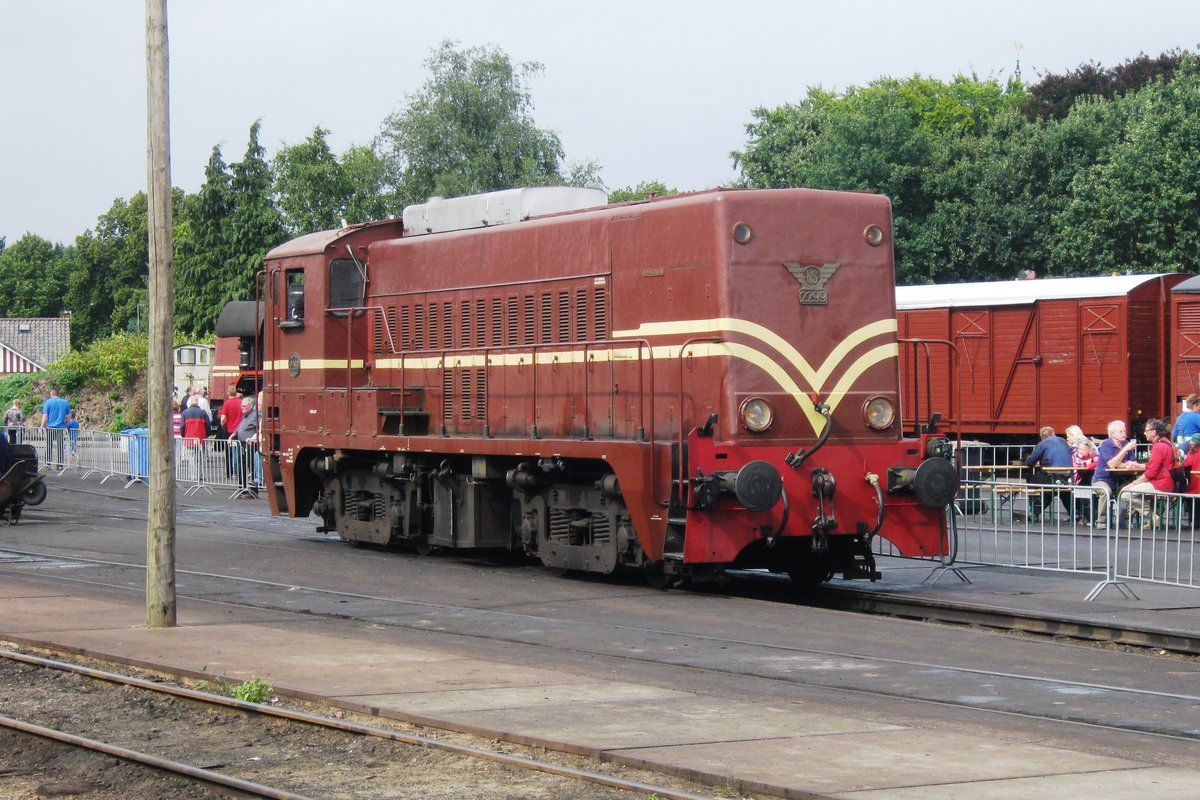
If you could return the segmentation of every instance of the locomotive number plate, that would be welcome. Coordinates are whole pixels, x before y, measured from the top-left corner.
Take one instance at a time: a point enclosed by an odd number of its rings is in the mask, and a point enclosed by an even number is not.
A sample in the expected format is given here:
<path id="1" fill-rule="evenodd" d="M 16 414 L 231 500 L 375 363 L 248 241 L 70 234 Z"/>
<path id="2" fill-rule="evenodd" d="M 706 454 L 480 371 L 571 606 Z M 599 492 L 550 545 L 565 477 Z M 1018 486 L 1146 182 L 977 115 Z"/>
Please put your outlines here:
<path id="1" fill-rule="evenodd" d="M 828 291 L 823 289 L 818 290 L 802 289 L 799 292 L 800 303 L 808 305 L 813 304 L 821 304 L 823 305 L 828 303 Z"/>

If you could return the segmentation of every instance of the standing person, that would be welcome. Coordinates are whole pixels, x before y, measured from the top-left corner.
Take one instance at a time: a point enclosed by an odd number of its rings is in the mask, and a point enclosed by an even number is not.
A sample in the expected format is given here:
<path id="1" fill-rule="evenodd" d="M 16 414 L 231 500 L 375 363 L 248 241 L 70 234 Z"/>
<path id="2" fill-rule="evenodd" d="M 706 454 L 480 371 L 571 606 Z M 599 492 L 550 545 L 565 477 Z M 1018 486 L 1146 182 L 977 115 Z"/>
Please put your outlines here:
<path id="1" fill-rule="evenodd" d="M 174 399 L 172 402 L 172 430 L 174 438 L 180 438 L 182 426 L 182 414 L 180 402 Z"/>
<path id="2" fill-rule="evenodd" d="M 1114 420 L 1107 425 L 1108 438 L 1101 442 L 1097 452 L 1097 462 L 1092 481 L 1093 486 L 1102 485 L 1108 487 L 1110 500 L 1117 498 L 1117 487 L 1115 478 L 1108 471 L 1124 465 L 1136 465 L 1136 441 L 1127 439 L 1126 423 L 1121 420 Z M 1105 513 L 1099 514 L 1095 525 L 1100 528 L 1107 527 L 1108 513 L 1109 509 L 1105 509 Z"/>
<path id="3" fill-rule="evenodd" d="M 206 415 L 211 425 L 212 415 L 211 407 L 204 390 L 199 385 L 194 385 L 189 388 L 188 393 L 189 397 L 196 397 L 199 405 Z"/>
<path id="4" fill-rule="evenodd" d="M 67 459 L 75 462 L 78 451 L 78 445 L 80 426 L 73 410 L 68 413 L 65 427 L 67 435 Z"/>
<path id="5" fill-rule="evenodd" d="M 64 466 L 63 459 L 63 448 L 67 417 L 71 410 L 70 402 L 59 396 L 57 388 L 51 388 L 49 394 L 41 409 L 41 427 L 46 430 L 47 439 L 46 450 L 46 463 L 55 466 Z"/>
<path id="6" fill-rule="evenodd" d="M 233 479 L 236 469 L 234 447 L 229 443 L 232 439 L 242 418 L 241 401 L 235 384 L 230 384 L 227 388 L 227 398 L 223 403 L 220 409 L 220 425 L 224 430 L 220 435 L 226 442 L 226 479 Z"/>
<path id="7" fill-rule="evenodd" d="M 241 399 L 242 417 L 234 433 L 229 438 L 230 443 L 236 445 L 240 493 L 245 497 L 257 498 L 257 484 L 251 482 L 251 473 L 258 435 L 259 418 L 254 399 L 250 396 Z"/>
<path id="8" fill-rule="evenodd" d="M 16 439 L 17 429 L 23 427 L 25 423 L 25 418 L 21 406 L 21 401 L 18 399 L 14 399 L 11 406 L 6 412 L 4 418 L 4 424 L 8 431 L 8 438 L 11 443 L 16 443 Z"/>
<path id="9" fill-rule="evenodd" d="M 1131 505 L 1134 494 L 1155 493 L 1172 493 L 1175 484 L 1169 470 L 1178 463 L 1178 452 L 1169 437 L 1169 433 L 1165 421 L 1158 419 L 1151 419 L 1146 422 L 1144 432 L 1151 445 L 1150 457 L 1146 464 L 1144 472 L 1120 490 L 1118 502 L 1118 513 L 1122 502 Z M 1143 512 L 1142 528 L 1150 527 L 1149 513 Z"/>
<path id="10" fill-rule="evenodd" d="M 208 416 L 205 414 L 197 396 L 193 394 L 188 400 L 188 408 L 182 413 L 182 426 L 181 431 L 185 447 L 192 451 L 192 459 L 197 482 L 204 481 L 203 459 L 204 455 L 204 441 L 208 435 L 210 425 Z"/>
<path id="11" fill-rule="evenodd" d="M 1186 454 L 1190 447 L 1192 436 L 1200 432 L 1200 413 L 1197 409 L 1200 405 L 1200 396 L 1194 393 L 1187 396 L 1184 401 L 1184 411 L 1176 420 L 1172 432 L 1172 437 L 1180 449 L 1182 453 Z"/>
<path id="12" fill-rule="evenodd" d="M 1045 425 L 1039 430 L 1040 442 L 1026 461 L 1026 465 L 1035 470 L 1027 483 L 1037 485 L 1066 485 L 1067 475 L 1058 475 L 1052 476 L 1040 469 L 1046 467 L 1072 467 L 1072 452 L 1065 440 L 1056 435 L 1054 428 Z M 1047 503 L 1031 493 L 1029 505 L 1032 520 L 1037 522 Z M 1069 513 L 1071 508 L 1067 498 L 1068 492 L 1057 492 L 1065 510 Z"/>

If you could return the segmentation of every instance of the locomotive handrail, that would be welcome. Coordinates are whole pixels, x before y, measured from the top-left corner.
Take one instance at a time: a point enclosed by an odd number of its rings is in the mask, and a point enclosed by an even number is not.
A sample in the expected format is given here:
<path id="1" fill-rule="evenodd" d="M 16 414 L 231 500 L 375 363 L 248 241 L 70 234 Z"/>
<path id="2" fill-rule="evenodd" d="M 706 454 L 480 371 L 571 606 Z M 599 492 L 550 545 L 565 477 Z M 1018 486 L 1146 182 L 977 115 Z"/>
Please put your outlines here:
<path id="1" fill-rule="evenodd" d="M 918 370 L 918 348 L 923 349 L 925 356 L 923 360 L 926 374 L 926 383 L 928 387 L 926 414 L 924 419 L 928 420 L 932 414 L 932 386 L 930 345 L 943 345 L 947 347 L 951 356 L 950 375 L 958 375 L 959 349 L 951 340 L 931 338 L 897 338 L 899 344 L 912 345 L 913 355 L 913 396 L 916 404 L 920 401 Z M 962 382 L 953 380 L 954 395 L 951 399 L 954 411 L 943 420 L 957 429 L 961 429 L 962 401 Z M 922 419 L 919 408 L 914 408 L 914 434 L 919 436 Z M 900 415 L 902 427 L 905 409 L 901 406 Z M 961 435 L 955 437 L 960 439 Z"/>
<path id="2" fill-rule="evenodd" d="M 678 456 L 677 461 L 678 473 L 675 479 L 680 491 L 680 498 L 685 508 L 687 504 L 686 496 L 688 484 L 686 479 L 684 459 L 685 426 L 684 415 L 684 368 L 686 363 L 684 355 L 687 348 L 699 343 L 720 343 L 725 340 L 720 337 L 692 337 L 684 341 L 679 350 L 678 425 Z"/>

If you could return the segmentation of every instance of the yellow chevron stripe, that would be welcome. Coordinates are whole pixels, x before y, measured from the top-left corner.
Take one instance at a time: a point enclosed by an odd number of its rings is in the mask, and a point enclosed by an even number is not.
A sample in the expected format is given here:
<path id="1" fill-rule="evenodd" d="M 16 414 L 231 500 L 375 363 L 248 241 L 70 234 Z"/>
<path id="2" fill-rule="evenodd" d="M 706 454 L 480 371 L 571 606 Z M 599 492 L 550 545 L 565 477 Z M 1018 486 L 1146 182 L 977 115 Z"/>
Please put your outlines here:
<path id="1" fill-rule="evenodd" d="M 736 318 L 716 318 L 704 320 L 689 320 L 641 324 L 637 329 L 614 332 L 614 338 L 646 338 L 670 335 L 681 336 L 728 331 L 738 332 L 759 340 L 772 347 L 799 371 L 801 375 L 815 391 L 820 392 L 826 381 L 850 351 L 870 338 L 898 331 L 896 319 L 883 319 L 864 325 L 847 336 L 829 355 L 818 370 L 814 370 L 805 357 L 775 332 L 759 324 Z"/>
<path id="2" fill-rule="evenodd" d="M 605 348 L 509 353 L 466 353 L 447 356 L 395 357 L 377 359 L 373 364 L 380 369 L 424 369 L 540 366 L 636 360 L 649 354 L 655 359 L 674 360 L 686 355 L 692 357 L 733 357 L 753 364 L 768 374 L 785 393 L 792 397 L 817 434 L 824 426 L 824 419 L 814 408 L 810 397 L 790 376 L 783 365 L 762 351 L 745 344 L 729 342 L 699 342 L 691 345 L 657 345 L 650 348 L 619 346 Z M 634 330 L 614 332 L 615 338 L 646 338 L 670 335 L 679 336 L 734 331 L 758 340 L 776 350 L 818 393 L 852 350 L 872 337 L 897 332 L 895 319 L 884 319 L 859 327 L 838 344 L 816 371 L 790 343 L 774 332 L 756 323 L 733 318 L 720 319 L 647 323 Z M 822 399 L 834 411 L 862 374 L 874 364 L 898 356 L 899 346 L 893 342 L 873 348 L 848 365 L 835 385 Z M 306 359 L 301 361 L 301 369 L 346 369 L 347 360 Z M 268 362 L 264 369 L 283 371 L 288 370 L 288 361 Z M 363 368 L 363 359 L 348 362 L 351 368 Z"/>

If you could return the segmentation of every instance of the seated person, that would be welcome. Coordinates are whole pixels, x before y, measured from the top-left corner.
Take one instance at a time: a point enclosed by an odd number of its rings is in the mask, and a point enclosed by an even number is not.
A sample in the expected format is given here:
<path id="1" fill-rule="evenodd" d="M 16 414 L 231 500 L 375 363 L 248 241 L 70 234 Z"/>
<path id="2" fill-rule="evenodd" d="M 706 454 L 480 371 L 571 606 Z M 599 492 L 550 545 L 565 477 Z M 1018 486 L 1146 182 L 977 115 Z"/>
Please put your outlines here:
<path id="1" fill-rule="evenodd" d="M 1047 426 L 1040 428 L 1039 433 L 1041 440 L 1033 452 L 1026 460 L 1026 465 L 1035 469 L 1028 482 L 1031 485 L 1066 485 L 1068 477 L 1066 474 L 1052 476 L 1041 469 L 1047 467 L 1061 467 L 1068 468 L 1072 466 L 1072 452 L 1066 441 L 1056 435 L 1054 428 Z M 1044 506 L 1040 495 L 1031 494 L 1029 504 L 1032 521 L 1038 521 Z M 1071 509 L 1066 492 L 1059 492 L 1059 497 L 1065 510 L 1069 513 Z"/>
<path id="2" fill-rule="evenodd" d="M 1098 461 L 1090 440 L 1084 438 L 1078 440 L 1072 456 L 1072 465 L 1077 471 L 1071 474 L 1072 484 L 1078 488 L 1073 492 L 1075 499 L 1075 520 L 1084 520 L 1089 526 L 1093 521 L 1093 495 L 1090 487 L 1092 479 L 1092 473 Z"/>
<path id="3" fill-rule="evenodd" d="M 1169 470 L 1176 464 L 1177 452 L 1170 439 L 1170 432 L 1162 419 L 1151 419 L 1146 422 L 1144 432 L 1151 445 L 1150 457 L 1146 464 L 1144 472 L 1120 490 L 1118 497 L 1118 513 L 1122 504 L 1126 504 L 1127 510 L 1132 511 L 1132 504 L 1141 494 L 1171 493 L 1175 485 Z M 1143 514 L 1142 527 L 1148 529 L 1150 521 Z"/>

